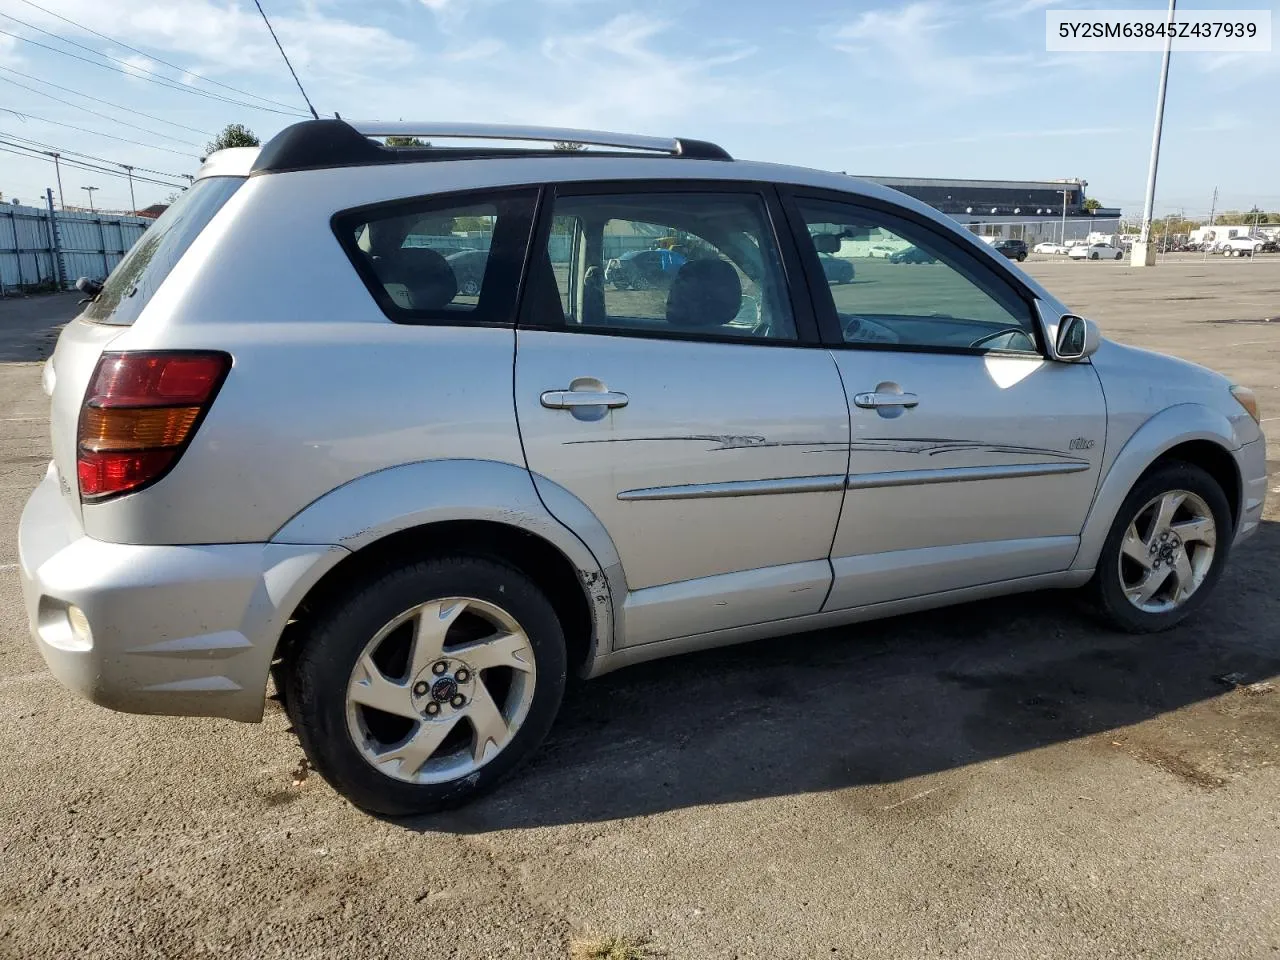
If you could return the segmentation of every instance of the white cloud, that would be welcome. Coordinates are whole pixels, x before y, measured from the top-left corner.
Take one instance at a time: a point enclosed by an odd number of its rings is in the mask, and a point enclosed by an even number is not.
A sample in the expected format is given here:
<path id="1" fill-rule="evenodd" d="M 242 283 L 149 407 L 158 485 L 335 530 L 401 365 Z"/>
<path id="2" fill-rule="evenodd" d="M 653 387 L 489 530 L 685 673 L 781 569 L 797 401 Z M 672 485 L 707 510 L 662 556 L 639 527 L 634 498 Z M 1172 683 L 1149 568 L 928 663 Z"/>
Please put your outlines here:
<path id="1" fill-rule="evenodd" d="M 135 45 L 160 50 L 204 75 L 272 74 L 285 68 L 255 7 L 212 0 L 184 0 L 180 3 L 157 4 L 152 0 L 111 0 L 111 24 L 103 30 Z M 376 64 L 383 67 L 405 63 L 414 53 L 414 45 L 382 29 L 305 9 L 296 15 L 274 15 L 272 23 L 295 66 L 317 74 L 350 75 Z M 70 19 L 86 23 L 101 22 L 102 0 L 61 0 L 57 12 Z M 29 14 L 35 24 L 59 34 L 69 32 L 66 24 L 32 9 Z"/>
<path id="2" fill-rule="evenodd" d="M 127 75 L 137 78 L 145 77 L 154 73 L 156 69 L 156 63 L 148 57 L 133 54 L 126 56 L 117 56 L 116 59 L 120 60 Z"/>
<path id="3" fill-rule="evenodd" d="M 465 46 L 447 52 L 442 55 L 443 59 L 452 62 L 462 62 L 487 59 L 495 56 L 506 49 L 503 43 L 491 37 L 485 37 Z"/>
<path id="4" fill-rule="evenodd" d="M 834 46 L 852 56 L 864 70 L 884 82 L 895 83 L 905 81 L 925 90 L 938 99 L 1005 92 L 1001 81 L 1014 74 L 1013 68 L 1027 65 L 1033 59 L 1027 54 L 978 54 L 969 49 L 951 51 L 945 44 L 946 39 L 954 34 L 961 21 L 952 7 L 937 0 L 917 0 L 900 7 L 868 11 L 833 33 Z"/>

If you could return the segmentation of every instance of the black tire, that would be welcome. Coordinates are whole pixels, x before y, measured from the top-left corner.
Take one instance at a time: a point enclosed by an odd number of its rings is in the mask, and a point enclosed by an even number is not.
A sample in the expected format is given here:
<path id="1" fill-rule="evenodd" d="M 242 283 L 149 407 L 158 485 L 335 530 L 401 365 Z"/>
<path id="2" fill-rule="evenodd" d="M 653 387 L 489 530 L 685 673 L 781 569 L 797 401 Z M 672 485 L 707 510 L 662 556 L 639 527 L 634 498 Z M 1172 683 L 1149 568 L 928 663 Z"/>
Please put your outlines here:
<path id="1" fill-rule="evenodd" d="M 1016 260 L 1020 263 L 1026 260 L 1027 256 L 1025 253 L 1020 253 L 1016 256 Z"/>
<path id="2" fill-rule="evenodd" d="M 1121 506 L 1105 541 L 1093 577 L 1085 589 L 1096 610 L 1109 624 L 1129 633 L 1144 634 L 1168 630 L 1196 612 L 1208 599 L 1225 565 L 1233 532 L 1230 507 L 1225 494 L 1215 479 L 1199 466 L 1179 461 L 1172 461 L 1154 468 L 1135 485 Z M 1217 530 L 1217 543 L 1212 562 L 1203 582 L 1181 605 L 1167 612 L 1149 613 L 1134 606 L 1123 593 L 1118 572 L 1122 540 L 1128 527 L 1143 506 L 1163 492 L 1185 490 L 1196 494 L 1210 507 Z"/>
<path id="3" fill-rule="evenodd" d="M 354 805 L 376 814 L 399 816 L 430 813 L 462 805 L 489 791 L 536 750 L 555 720 L 566 683 L 566 649 L 561 625 L 550 602 L 530 579 L 514 568 L 487 558 L 458 555 L 428 559 L 395 569 L 382 570 L 342 591 L 313 615 L 308 632 L 294 648 L 285 665 L 286 708 L 311 766 Z M 530 641 L 536 669 L 534 690 L 526 718 L 503 749 L 472 772 L 448 783 L 417 784 L 396 779 L 374 768 L 353 744 L 346 719 L 346 693 L 352 670 L 367 644 L 385 624 L 420 603 L 455 596 L 470 597 L 500 606 L 517 620 Z"/>
<path id="4" fill-rule="evenodd" d="M 1114 259 L 1118 261 L 1123 259 L 1123 251 L 1118 251 L 1115 256 Z"/>

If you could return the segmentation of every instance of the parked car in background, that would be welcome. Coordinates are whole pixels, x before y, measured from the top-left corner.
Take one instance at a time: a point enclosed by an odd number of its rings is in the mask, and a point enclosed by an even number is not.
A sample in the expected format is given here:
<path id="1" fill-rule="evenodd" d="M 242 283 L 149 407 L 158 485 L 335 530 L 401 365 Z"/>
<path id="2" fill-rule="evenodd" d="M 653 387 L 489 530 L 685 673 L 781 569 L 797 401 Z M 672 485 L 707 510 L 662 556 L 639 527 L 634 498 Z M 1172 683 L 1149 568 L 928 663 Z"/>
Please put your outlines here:
<path id="1" fill-rule="evenodd" d="M 893 253 L 888 259 L 890 263 L 901 264 L 928 264 L 937 263 L 936 258 L 918 246 L 911 246 Z"/>
<path id="2" fill-rule="evenodd" d="M 1070 248 L 1064 244 L 1051 241 L 1044 241 L 1037 244 L 1032 248 L 1035 253 L 1040 254 L 1065 255 Z"/>
<path id="3" fill-rule="evenodd" d="M 445 257 L 454 273 L 459 294 L 470 297 L 478 296 L 482 286 L 485 269 L 489 256 L 488 251 L 475 249 L 458 251 Z"/>
<path id="4" fill-rule="evenodd" d="M 842 284 L 852 282 L 855 276 L 855 268 L 850 261 L 820 252 L 819 259 L 828 282 L 834 284 Z"/>
<path id="5" fill-rule="evenodd" d="M 651 249 L 626 252 L 619 257 L 609 260 L 605 267 L 605 281 L 613 284 L 618 290 L 643 289 L 668 286 L 678 270 L 685 264 L 687 258 L 679 252 L 666 249 Z"/>
<path id="6" fill-rule="evenodd" d="M 998 240 L 992 245 L 995 249 L 1007 258 L 1021 262 L 1025 260 L 1029 253 L 1027 244 L 1023 239 L 1003 238 Z"/>
<path id="7" fill-rule="evenodd" d="M 1095 243 L 1093 244 L 1080 244 L 1071 248 L 1067 256 L 1073 259 L 1088 259 L 1092 260 L 1107 259 L 1119 260 L 1123 258 L 1123 250 L 1104 243 Z"/>
<path id="8" fill-rule="evenodd" d="M 1032 590 L 1083 588 L 1101 617 L 1135 635 L 1171 629 L 1207 604 L 1234 546 L 1259 529 L 1267 490 L 1266 445 L 1253 392 L 1203 367 L 1102 339 L 1098 328 L 945 215 L 885 186 L 834 173 L 736 160 L 712 143 L 570 130 L 319 120 L 290 125 L 263 147 L 217 151 L 63 331 L 41 376 L 51 404 L 51 459 L 21 513 L 16 558 L 32 639 L 58 681 L 104 707 L 138 713 L 262 721 L 270 677 L 311 768 L 362 809 L 396 817 L 456 807 L 492 788 L 534 753 L 554 722 L 568 683 L 662 656 Z M 446 253 L 404 242 L 420 221 L 451 222 L 482 209 L 493 224 L 480 295 L 462 296 Z M 828 284 L 818 258 L 869 226 L 901 244 L 903 261 L 937 263 L 930 272 L 864 268 L 857 284 Z M 622 295 L 602 281 L 608 240 L 657 230 L 694 239 L 699 254 L 678 265 L 650 250 L 612 260 L 617 282 L 662 277 L 661 295 Z M 639 732 L 615 720 L 565 744 L 537 775 L 579 791 L 580 759 L 612 746 L 627 752 Z M 62 735 L 85 757 L 112 751 L 115 725 L 88 709 Z M 150 736 L 189 735 L 186 756 L 199 764 L 224 730 L 145 724 L 129 735 L 144 753 Z M 706 766 L 752 761 L 690 712 L 692 749 Z M 387 149 L 376 140 L 391 135 L 478 139 L 476 148 Z M 846 680 L 787 692 L 796 711 L 817 710 Z M 785 715 L 771 694 L 738 683 L 744 710 Z M 631 693 L 664 711 L 662 672 L 649 671 Z M 624 151 L 547 155 L 546 142 L 586 140 Z M 723 658 L 672 666 L 667 675 L 734 668 Z M 857 743 L 859 764 L 898 745 Z M 483 142 L 535 141 L 534 149 L 486 148 Z M 1221 603 L 1204 626 L 1230 625 Z M 1043 619 L 1062 607 L 1030 600 Z"/>
<path id="9" fill-rule="evenodd" d="M 895 249 L 894 247 L 882 244 L 871 245 L 867 253 L 867 257 L 872 258 L 883 258 L 887 259 L 893 256 Z"/>
<path id="10" fill-rule="evenodd" d="M 1238 236 L 1222 241 L 1219 252 L 1228 257 L 1235 257 L 1252 256 L 1256 253 L 1262 253 L 1267 243 L 1265 238 L 1253 236 Z"/>

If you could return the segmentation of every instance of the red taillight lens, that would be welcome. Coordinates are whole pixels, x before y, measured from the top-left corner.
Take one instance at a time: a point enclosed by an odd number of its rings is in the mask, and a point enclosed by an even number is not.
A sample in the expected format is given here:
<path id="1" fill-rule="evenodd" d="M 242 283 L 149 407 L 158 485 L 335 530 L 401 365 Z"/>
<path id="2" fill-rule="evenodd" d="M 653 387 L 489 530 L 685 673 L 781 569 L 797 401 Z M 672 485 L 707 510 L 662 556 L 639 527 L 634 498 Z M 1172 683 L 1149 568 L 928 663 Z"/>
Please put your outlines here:
<path id="1" fill-rule="evenodd" d="M 101 499 L 139 488 L 161 477 L 177 460 L 213 400 L 231 364 L 230 356 L 220 353 L 173 352 L 139 353 L 103 353 L 95 370 L 79 419 L 77 445 L 77 472 L 81 496 L 85 499 Z"/>

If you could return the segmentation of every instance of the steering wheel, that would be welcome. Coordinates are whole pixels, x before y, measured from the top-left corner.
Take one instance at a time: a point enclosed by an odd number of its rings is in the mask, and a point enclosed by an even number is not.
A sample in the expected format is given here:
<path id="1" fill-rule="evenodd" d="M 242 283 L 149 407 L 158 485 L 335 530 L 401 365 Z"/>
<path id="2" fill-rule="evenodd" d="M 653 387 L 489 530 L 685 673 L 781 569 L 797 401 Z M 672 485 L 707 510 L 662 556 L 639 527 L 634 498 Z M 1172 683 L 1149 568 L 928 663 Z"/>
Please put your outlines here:
<path id="1" fill-rule="evenodd" d="M 1024 350 L 1035 350 L 1034 342 L 1028 333 L 1020 327 L 1008 327 L 987 335 L 982 336 L 970 344 L 970 348 L 992 346 L 997 349 Z M 992 343 L 1002 337 L 1008 337 L 1009 341 L 1003 344 L 996 344 Z M 1015 344 L 1015 338 L 1020 338 L 1026 344 Z"/>
<path id="2" fill-rule="evenodd" d="M 862 317 L 854 316 L 842 318 L 843 334 L 844 342 L 883 343 L 900 343 L 900 338 L 897 333 L 885 324 Z"/>

